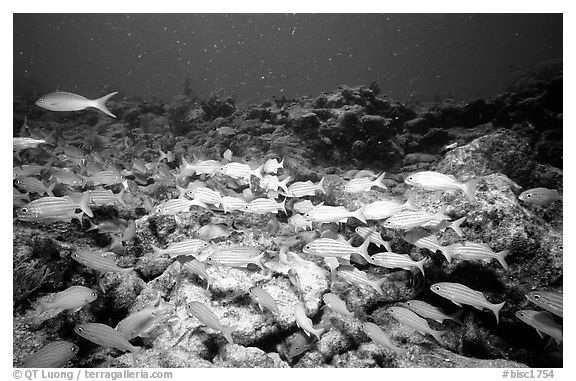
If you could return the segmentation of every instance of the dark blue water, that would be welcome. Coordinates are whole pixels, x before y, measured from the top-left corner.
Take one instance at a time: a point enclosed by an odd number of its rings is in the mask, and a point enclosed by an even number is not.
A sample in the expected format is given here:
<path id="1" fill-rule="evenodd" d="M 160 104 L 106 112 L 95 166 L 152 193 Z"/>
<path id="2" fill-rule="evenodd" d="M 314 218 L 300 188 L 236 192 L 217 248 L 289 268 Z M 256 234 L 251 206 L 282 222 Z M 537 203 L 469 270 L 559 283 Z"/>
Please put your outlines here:
<path id="1" fill-rule="evenodd" d="M 358 85 L 376 81 L 384 93 L 399 99 L 463 98 L 490 97 L 502 92 L 511 81 L 540 61 L 562 56 L 562 14 L 478 14 L 474 15 L 436 14 L 169 14 L 111 15 L 107 14 L 16 14 L 14 20 L 14 93 L 62 90 L 93 97 L 109 89 L 132 95 L 169 98 L 183 92 L 184 79 L 189 76 L 194 94 L 200 97 L 215 93 L 233 97 L 239 102 L 260 102 L 273 96 L 295 97 L 304 95 L 317 96 L 320 92 L 334 90 L 339 84 Z"/>

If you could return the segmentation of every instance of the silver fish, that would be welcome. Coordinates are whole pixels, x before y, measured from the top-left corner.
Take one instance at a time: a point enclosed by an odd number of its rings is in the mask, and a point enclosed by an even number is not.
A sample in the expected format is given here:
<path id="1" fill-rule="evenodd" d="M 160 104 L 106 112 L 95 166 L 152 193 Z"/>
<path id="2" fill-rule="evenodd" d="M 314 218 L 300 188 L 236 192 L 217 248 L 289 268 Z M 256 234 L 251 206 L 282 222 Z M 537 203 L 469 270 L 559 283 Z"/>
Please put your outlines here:
<path id="1" fill-rule="evenodd" d="M 263 171 L 266 173 L 271 173 L 276 174 L 278 169 L 281 168 L 283 169 L 284 160 L 283 158 L 281 162 L 278 162 L 276 158 L 272 159 L 268 159 L 264 164 Z"/>
<path id="2" fill-rule="evenodd" d="M 459 317 L 464 311 L 463 309 L 452 315 L 448 315 L 444 313 L 441 309 L 435 306 L 429 304 L 423 301 L 417 300 L 408 300 L 403 304 L 408 308 L 416 313 L 422 317 L 432 319 L 442 324 L 444 320 L 452 320 L 461 325 L 463 324 Z"/>
<path id="3" fill-rule="evenodd" d="M 431 328 L 430 327 L 425 319 L 419 316 L 414 312 L 408 309 L 401 307 L 394 306 L 386 309 L 386 311 L 401 323 L 406 325 L 424 334 L 429 334 L 435 338 L 442 346 L 447 346 L 447 343 L 443 340 L 444 339 L 440 336 L 448 331 L 437 331 Z"/>
<path id="4" fill-rule="evenodd" d="M 527 324 L 535 328 L 539 335 L 543 338 L 543 333 L 555 339 L 559 345 L 563 340 L 563 335 L 562 326 L 555 322 L 553 315 L 548 312 L 543 311 L 523 310 L 515 312 L 515 316 Z"/>
<path id="5" fill-rule="evenodd" d="M 224 213 L 233 212 L 231 211 L 241 210 L 245 208 L 247 204 L 246 201 L 237 197 L 227 196 L 223 196 L 222 199 L 222 206 L 224 210 Z"/>
<path id="6" fill-rule="evenodd" d="M 53 190 L 56 184 L 54 183 L 48 187 L 40 180 L 34 177 L 21 177 L 14 180 L 14 185 L 23 190 L 29 192 L 36 193 L 42 195 L 46 194 L 49 196 L 54 197 Z"/>
<path id="7" fill-rule="evenodd" d="M 182 266 L 182 270 L 185 270 L 193 274 L 197 275 L 202 279 L 207 280 L 207 291 L 213 281 L 207 272 L 205 266 L 200 262 L 196 259 L 191 259 L 193 260 L 185 262 Z"/>
<path id="8" fill-rule="evenodd" d="M 264 272 L 266 270 L 261 261 L 265 254 L 265 253 L 253 247 L 247 246 L 231 246 L 223 248 L 220 248 L 213 245 L 214 249 L 214 253 L 210 255 L 206 258 L 206 262 L 215 265 L 221 265 L 231 267 L 248 267 L 248 264 L 257 264 Z"/>
<path id="9" fill-rule="evenodd" d="M 404 210 L 395 214 L 387 219 L 382 225 L 384 227 L 390 229 L 409 230 L 420 227 L 431 221 L 437 219 L 448 220 L 451 218 L 441 213 L 434 214 L 423 211 Z"/>
<path id="10" fill-rule="evenodd" d="M 129 351 L 132 353 L 134 365 L 136 365 L 136 355 L 140 352 L 142 348 L 133 346 L 125 337 L 122 333 L 104 324 L 98 323 L 84 323 L 75 326 L 74 331 L 80 336 L 101 346 L 115 348 L 124 351 Z"/>
<path id="11" fill-rule="evenodd" d="M 402 355 L 408 351 L 407 349 L 395 346 L 387 335 L 383 332 L 381 328 L 375 324 L 371 322 L 363 322 L 362 325 L 362 329 L 365 334 L 376 343 L 386 348 L 391 350 L 398 355 Z"/>
<path id="12" fill-rule="evenodd" d="M 388 281 L 387 277 L 374 280 L 369 279 L 366 273 L 352 266 L 346 265 L 339 265 L 334 271 L 337 275 L 341 277 L 349 283 L 355 285 L 368 286 L 376 290 L 380 295 L 385 295 L 382 289 L 382 285 Z"/>
<path id="13" fill-rule="evenodd" d="M 344 192 L 351 193 L 356 193 L 365 192 L 369 191 L 372 187 L 376 186 L 383 189 L 387 189 L 386 185 L 383 182 L 386 172 L 383 172 L 377 179 L 373 181 L 366 177 L 358 178 L 353 179 L 346 183 L 344 187 Z"/>
<path id="14" fill-rule="evenodd" d="M 226 326 L 222 324 L 218 318 L 210 308 L 201 302 L 194 301 L 189 303 L 186 307 L 187 312 L 198 319 L 201 323 L 213 329 L 221 332 L 230 344 L 235 344 L 232 337 L 232 333 L 236 328 L 236 326 Z"/>
<path id="15" fill-rule="evenodd" d="M 257 286 L 250 287 L 249 293 L 252 298 L 258 305 L 263 312 L 265 308 L 272 312 L 276 315 L 280 315 L 280 311 L 276 302 L 272 296 L 265 290 L 261 287 Z"/>
<path id="16" fill-rule="evenodd" d="M 304 214 L 304 217 L 309 220 L 314 222 L 323 223 L 339 222 L 346 223 L 349 217 L 353 217 L 359 220 L 364 223 L 366 223 L 366 220 L 363 214 L 363 207 L 355 211 L 351 211 L 347 210 L 344 206 L 327 206 L 322 203 L 310 210 Z"/>
<path id="17" fill-rule="evenodd" d="M 538 306 L 560 317 L 563 317 L 563 294 L 559 292 L 543 291 L 530 291 L 526 296 L 526 298 Z"/>
<path id="18" fill-rule="evenodd" d="M 94 216 L 88 205 L 88 195 L 85 195 L 79 203 L 75 202 L 69 197 L 45 197 L 37 199 L 31 202 L 24 207 L 17 210 L 17 219 L 22 221 L 39 222 L 62 221 L 71 221 L 71 219 L 76 218 L 81 222 L 83 214 L 87 214 L 90 218 Z M 79 208 L 82 212 L 75 213 Z"/>
<path id="19" fill-rule="evenodd" d="M 342 300 L 336 295 L 332 293 L 325 293 L 322 297 L 326 307 L 335 312 L 341 315 L 349 317 L 353 317 L 355 315 L 347 309 L 346 303 Z"/>
<path id="20" fill-rule="evenodd" d="M 423 258 L 423 259 L 419 261 L 415 261 L 407 254 L 399 254 L 391 252 L 381 252 L 373 255 L 369 257 L 370 259 L 368 262 L 377 266 L 393 269 L 398 268 L 409 270 L 413 267 L 417 267 L 422 273 L 424 276 L 424 269 L 423 265 L 427 262 L 427 258 Z"/>
<path id="21" fill-rule="evenodd" d="M 417 210 L 417 207 L 413 203 L 411 198 L 404 203 L 399 202 L 393 199 L 377 201 L 370 204 L 366 205 L 361 208 L 362 214 L 366 220 L 379 220 L 388 218 L 398 213 L 403 210 L 407 209 L 412 210 Z"/>
<path id="22" fill-rule="evenodd" d="M 495 314 L 497 325 L 499 322 L 499 312 L 506 302 L 495 304 L 489 303 L 482 292 L 474 290 L 464 285 L 457 283 L 445 282 L 441 282 L 432 285 L 430 288 L 433 292 L 452 301 L 456 305 L 461 306 L 464 304 L 470 305 L 475 308 L 481 310 L 484 308 L 491 310 Z"/>
<path id="23" fill-rule="evenodd" d="M 209 245 L 208 242 L 200 239 L 192 238 L 193 239 L 188 239 L 178 242 L 170 244 L 166 249 L 161 249 L 151 244 L 151 246 L 154 252 L 154 258 L 164 255 L 168 255 L 172 258 L 188 255 L 194 256 L 198 254 Z"/>
<path id="24" fill-rule="evenodd" d="M 116 265 L 116 261 L 115 254 L 88 250 L 79 250 L 71 255 L 72 259 L 73 259 L 81 264 L 101 273 L 106 273 L 110 272 L 117 273 L 126 273 L 134 270 L 134 268 L 122 268 Z"/>
<path id="25" fill-rule="evenodd" d="M 217 207 L 222 205 L 222 197 L 220 193 L 216 191 L 206 187 L 198 187 L 193 189 L 186 192 L 186 194 L 189 198 L 200 201 L 206 204 L 210 204 Z"/>
<path id="26" fill-rule="evenodd" d="M 498 260 L 504 269 L 508 271 L 508 265 L 505 260 L 505 257 L 509 254 L 509 250 L 504 250 L 497 253 L 493 252 L 491 248 L 484 244 L 476 243 L 468 241 L 464 241 L 463 243 L 456 243 L 449 245 L 445 248 L 449 253 L 450 257 L 465 260 L 488 260 L 494 259 Z"/>
<path id="27" fill-rule="evenodd" d="M 258 198 L 253 200 L 249 203 L 243 208 L 244 211 L 249 213 L 262 214 L 270 213 L 277 214 L 281 210 L 286 214 L 285 204 L 286 198 L 280 203 L 278 203 L 273 200 L 266 198 Z"/>
<path id="28" fill-rule="evenodd" d="M 65 290 L 57 293 L 52 296 L 50 301 L 40 301 L 40 312 L 51 310 L 55 310 L 56 315 L 64 311 L 69 310 L 76 312 L 80 310 L 81 308 L 97 299 L 97 292 L 92 289 L 82 286 L 71 286 Z"/>
<path id="29" fill-rule="evenodd" d="M 131 340 L 137 337 L 146 337 L 148 334 L 154 327 L 164 323 L 169 318 L 174 306 L 161 300 L 157 305 L 148 306 L 138 311 L 131 314 L 119 322 L 115 328 L 118 332 L 122 333 L 127 340 Z"/>
<path id="30" fill-rule="evenodd" d="M 370 242 L 368 238 L 360 247 L 352 247 L 348 242 L 327 238 L 319 238 L 305 245 L 302 250 L 305 253 L 325 257 L 338 257 L 350 260 L 351 254 L 358 254 L 368 261 L 371 260 L 367 250 Z"/>
<path id="31" fill-rule="evenodd" d="M 302 329 L 303 329 L 305 333 L 309 336 L 313 335 L 319 340 L 321 335 L 323 334 L 325 330 L 324 328 L 316 329 L 313 325 L 311 319 L 307 317 L 305 308 L 303 302 L 299 302 L 294 305 L 294 314 L 296 321 L 297 326 Z"/>
<path id="32" fill-rule="evenodd" d="M 70 360 L 76 356 L 79 351 L 79 347 L 76 345 L 67 341 L 57 341 L 48 344 L 39 350 L 28 356 L 24 361 L 22 368 L 60 368 L 67 364 Z"/>
<path id="33" fill-rule="evenodd" d="M 481 179 L 474 179 L 464 183 L 458 182 L 454 176 L 432 171 L 422 171 L 409 175 L 404 182 L 409 185 L 423 189 L 433 191 L 452 191 L 461 190 L 465 193 L 469 200 L 475 201 L 475 194 L 474 189 L 480 180 Z"/>
<path id="34" fill-rule="evenodd" d="M 105 105 L 106 101 L 111 97 L 117 94 L 119 92 L 114 92 L 97 99 L 91 100 L 79 95 L 67 92 L 62 92 L 59 91 L 47 94 L 38 99 L 35 104 L 40 107 L 52 111 L 78 111 L 83 110 L 89 107 L 95 108 L 116 119 L 116 116 L 107 109 Z"/>
<path id="35" fill-rule="evenodd" d="M 312 181 L 300 182 L 296 182 L 292 184 L 288 187 L 288 191 L 287 196 L 291 197 L 295 197 L 314 196 L 316 193 L 316 191 L 320 191 L 321 193 L 326 194 L 324 187 L 324 178 L 322 178 L 318 184 L 313 184 Z"/>
<path id="36" fill-rule="evenodd" d="M 561 201 L 562 197 L 557 190 L 553 189 L 549 189 L 541 187 L 530 189 L 521 193 L 518 198 L 523 202 L 539 206 L 546 206 L 553 203 L 557 201 Z"/>
<path id="37" fill-rule="evenodd" d="M 390 241 L 384 241 L 380 233 L 376 231 L 371 228 L 359 226 L 354 230 L 361 238 L 365 239 L 369 238 L 371 243 L 375 244 L 379 247 L 384 246 L 387 251 L 391 252 L 392 250 L 390 245 Z"/>

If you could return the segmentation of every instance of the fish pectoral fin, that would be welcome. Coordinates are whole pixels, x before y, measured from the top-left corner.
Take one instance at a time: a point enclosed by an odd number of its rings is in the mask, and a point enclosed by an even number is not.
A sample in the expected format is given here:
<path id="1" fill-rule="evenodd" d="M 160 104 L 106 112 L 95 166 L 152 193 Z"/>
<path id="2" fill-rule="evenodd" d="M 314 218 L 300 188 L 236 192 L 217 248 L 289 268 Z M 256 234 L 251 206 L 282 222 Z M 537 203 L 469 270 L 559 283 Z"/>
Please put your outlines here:
<path id="1" fill-rule="evenodd" d="M 542 339 L 543 337 L 544 339 L 544 333 L 541 331 L 537 329 L 536 330 L 536 331 Z"/>
<path id="2" fill-rule="evenodd" d="M 71 312 L 74 313 L 75 313 L 81 310 L 82 308 L 83 307 L 79 307 L 72 309 Z"/>
<path id="3" fill-rule="evenodd" d="M 452 301 L 453 303 L 460 307 L 462 307 L 462 304 L 454 301 Z"/>

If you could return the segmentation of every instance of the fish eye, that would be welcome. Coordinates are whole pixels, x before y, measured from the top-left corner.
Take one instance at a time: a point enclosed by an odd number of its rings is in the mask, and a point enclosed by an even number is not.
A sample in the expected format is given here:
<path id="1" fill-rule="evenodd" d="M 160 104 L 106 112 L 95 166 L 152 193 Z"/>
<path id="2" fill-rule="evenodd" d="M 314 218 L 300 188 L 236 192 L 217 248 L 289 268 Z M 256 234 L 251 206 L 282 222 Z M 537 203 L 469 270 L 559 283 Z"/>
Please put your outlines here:
<path id="1" fill-rule="evenodd" d="M 211 256 L 210 256 L 206 258 L 206 261 L 212 261 L 212 260 Z"/>
<path id="2" fill-rule="evenodd" d="M 533 195 L 531 193 L 527 193 L 526 196 L 528 198 L 529 198 Z"/>
<path id="3" fill-rule="evenodd" d="M 78 253 L 73 253 L 71 256 L 74 258 L 78 258 Z"/>
<path id="4" fill-rule="evenodd" d="M 559 245 L 556 247 L 560 250 L 563 250 L 563 245 Z"/>
<path id="5" fill-rule="evenodd" d="M 22 208 L 21 211 L 23 213 L 27 213 L 28 211 L 28 209 L 26 208 Z"/>
<path id="6" fill-rule="evenodd" d="M 76 327 L 76 331 L 77 333 L 81 333 L 83 332 L 83 328 L 81 327 Z"/>
<path id="7" fill-rule="evenodd" d="M 72 345 L 71 350 L 72 352 L 76 352 L 78 351 L 78 347 L 76 345 Z"/>
<path id="8" fill-rule="evenodd" d="M 539 300 L 540 298 L 541 297 L 537 294 L 533 295 L 533 296 L 535 300 Z"/>
<path id="9" fill-rule="evenodd" d="M 96 292 L 94 291 L 92 291 L 91 294 L 91 296 L 96 296 Z"/>
<path id="10" fill-rule="evenodd" d="M 409 302 L 406 302 L 407 307 L 408 306 L 411 306 L 411 302 L 407 301 Z"/>
<path id="11" fill-rule="evenodd" d="M 17 185 L 20 185 L 21 181 L 17 179 L 13 182 Z"/>
<path id="12" fill-rule="evenodd" d="M 436 291 L 440 291 L 440 287 L 438 286 L 436 286 L 434 287 Z"/>
<path id="13" fill-rule="evenodd" d="M 41 97 L 38 101 L 39 103 L 43 103 L 44 101 Z"/>
<path id="14" fill-rule="evenodd" d="M 520 312 L 519 315 L 520 316 L 524 317 L 526 315 L 522 312 Z"/>

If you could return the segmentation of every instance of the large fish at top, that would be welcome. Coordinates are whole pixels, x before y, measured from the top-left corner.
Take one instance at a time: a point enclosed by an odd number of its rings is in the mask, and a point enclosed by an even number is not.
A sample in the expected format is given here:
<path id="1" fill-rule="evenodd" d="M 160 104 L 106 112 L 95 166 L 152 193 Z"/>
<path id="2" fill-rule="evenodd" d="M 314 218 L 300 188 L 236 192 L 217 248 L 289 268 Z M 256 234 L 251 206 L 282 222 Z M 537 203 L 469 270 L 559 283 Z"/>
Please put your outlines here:
<path id="1" fill-rule="evenodd" d="M 119 92 L 114 92 L 97 99 L 91 100 L 84 97 L 73 93 L 56 91 L 52 93 L 47 94 L 38 99 L 35 104 L 40 107 L 52 111 L 78 111 L 83 110 L 89 107 L 92 107 L 97 109 L 112 117 L 116 118 L 117 117 L 106 108 L 105 104 L 108 99 Z"/>

